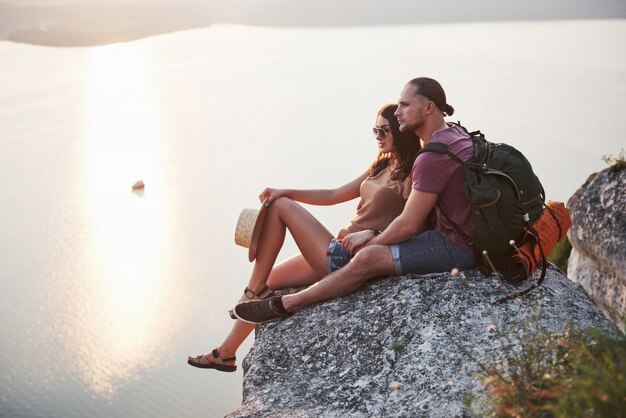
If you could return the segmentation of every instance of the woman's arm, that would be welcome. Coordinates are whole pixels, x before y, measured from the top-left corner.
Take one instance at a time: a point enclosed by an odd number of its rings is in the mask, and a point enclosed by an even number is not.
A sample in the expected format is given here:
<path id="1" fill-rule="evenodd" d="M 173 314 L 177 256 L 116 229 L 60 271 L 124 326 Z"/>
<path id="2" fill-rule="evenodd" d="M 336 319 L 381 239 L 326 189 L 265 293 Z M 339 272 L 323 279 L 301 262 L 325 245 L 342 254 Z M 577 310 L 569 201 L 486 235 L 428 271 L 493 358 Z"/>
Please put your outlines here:
<path id="1" fill-rule="evenodd" d="M 368 170 L 361 175 L 353 180 L 335 189 L 312 189 L 308 190 L 294 189 L 281 189 L 267 188 L 259 195 L 259 199 L 263 202 L 267 199 L 269 204 L 276 199 L 280 197 L 288 197 L 295 201 L 315 205 L 332 205 L 344 202 L 360 196 L 360 185 L 369 174 Z"/>

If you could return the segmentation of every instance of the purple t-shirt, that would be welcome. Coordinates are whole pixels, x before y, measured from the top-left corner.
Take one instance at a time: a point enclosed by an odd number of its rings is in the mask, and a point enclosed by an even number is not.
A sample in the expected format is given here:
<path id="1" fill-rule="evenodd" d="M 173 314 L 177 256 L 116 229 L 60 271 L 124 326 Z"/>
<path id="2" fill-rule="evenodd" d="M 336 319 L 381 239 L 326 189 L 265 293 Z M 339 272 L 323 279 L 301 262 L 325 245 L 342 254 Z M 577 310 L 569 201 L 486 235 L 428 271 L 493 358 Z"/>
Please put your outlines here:
<path id="1" fill-rule="evenodd" d="M 470 237 L 474 237 L 474 230 L 471 215 L 471 207 L 463 189 L 465 178 L 462 165 L 445 155 L 433 152 L 426 152 L 420 154 L 415 161 L 412 170 L 412 189 L 439 194 L 436 205 L 436 216 L 435 229 L 453 244 L 461 248 L 470 249 L 463 238 L 456 233 L 453 227 L 441 213 L 441 210 Z M 463 161 L 469 160 L 473 155 L 473 144 L 468 134 L 462 129 L 455 125 L 449 125 L 447 128 L 434 134 L 430 141 L 443 143 L 448 145 L 450 151 L 456 155 Z"/>

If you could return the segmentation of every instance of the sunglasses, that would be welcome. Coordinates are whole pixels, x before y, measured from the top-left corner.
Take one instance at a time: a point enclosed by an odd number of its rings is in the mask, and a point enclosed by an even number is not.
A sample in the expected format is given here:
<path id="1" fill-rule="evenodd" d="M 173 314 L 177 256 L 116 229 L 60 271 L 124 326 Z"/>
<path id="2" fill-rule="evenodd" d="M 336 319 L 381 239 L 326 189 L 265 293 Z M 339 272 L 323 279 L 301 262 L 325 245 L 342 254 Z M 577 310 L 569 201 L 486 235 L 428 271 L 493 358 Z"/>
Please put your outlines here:
<path id="1" fill-rule="evenodd" d="M 384 127 L 373 127 L 372 130 L 375 137 L 380 137 L 378 136 L 384 137 L 388 135 L 391 131 L 390 127 L 386 126 L 382 126 Z"/>

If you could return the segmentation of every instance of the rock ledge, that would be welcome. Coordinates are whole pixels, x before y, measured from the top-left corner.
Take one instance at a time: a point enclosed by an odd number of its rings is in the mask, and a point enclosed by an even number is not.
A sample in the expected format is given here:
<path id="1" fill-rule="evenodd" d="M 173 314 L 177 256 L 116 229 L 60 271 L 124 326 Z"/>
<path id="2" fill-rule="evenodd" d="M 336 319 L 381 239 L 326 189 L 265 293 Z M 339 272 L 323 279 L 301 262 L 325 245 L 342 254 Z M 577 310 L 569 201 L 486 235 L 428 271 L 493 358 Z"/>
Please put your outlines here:
<path id="1" fill-rule="evenodd" d="M 546 332 L 563 331 L 570 321 L 577 328 L 592 326 L 617 332 L 613 323 L 602 314 L 581 286 L 572 282 L 556 267 L 550 266 L 543 286 L 526 296 L 497 306 L 490 303 L 514 288 L 502 285 L 495 276 L 485 277 L 475 271 L 468 271 L 455 278 L 448 274 L 412 275 L 378 280 L 370 283 L 354 294 L 304 309 L 285 320 L 257 327 L 257 340 L 244 361 L 243 405 L 228 417 L 404 417 L 427 416 L 436 417 L 469 416 L 463 401 L 470 396 L 476 403 L 485 397 L 480 377 L 481 367 L 501 355 L 508 344 L 517 344 L 487 330 L 493 324 L 499 332 L 531 325 L 527 317 L 536 314 L 540 319 L 531 326 Z"/>

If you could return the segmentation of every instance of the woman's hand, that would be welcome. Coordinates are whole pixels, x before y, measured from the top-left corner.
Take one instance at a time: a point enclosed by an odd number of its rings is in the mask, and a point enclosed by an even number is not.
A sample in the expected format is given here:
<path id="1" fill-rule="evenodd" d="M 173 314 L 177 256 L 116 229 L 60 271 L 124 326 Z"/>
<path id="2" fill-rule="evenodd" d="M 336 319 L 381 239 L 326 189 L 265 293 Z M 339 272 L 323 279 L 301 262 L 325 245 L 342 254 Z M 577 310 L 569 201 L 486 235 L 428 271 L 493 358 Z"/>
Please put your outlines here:
<path id="1" fill-rule="evenodd" d="M 360 250 L 364 246 L 372 239 L 374 238 L 374 231 L 370 230 L 361 231 L 347 234 L 342 240 L 341 243 L 342 247 L 349 251 L 350 253 L 354 254 Z"/>
<path id="2" fill-rule="evenodd" d="M 274 200 L 287 194 L 285 189 L 284 189 L 265 188 L 261 194 L 259 196 L 260 201 L 263 202 L 268 201 L 265 203 L 269 206 Z"/>

